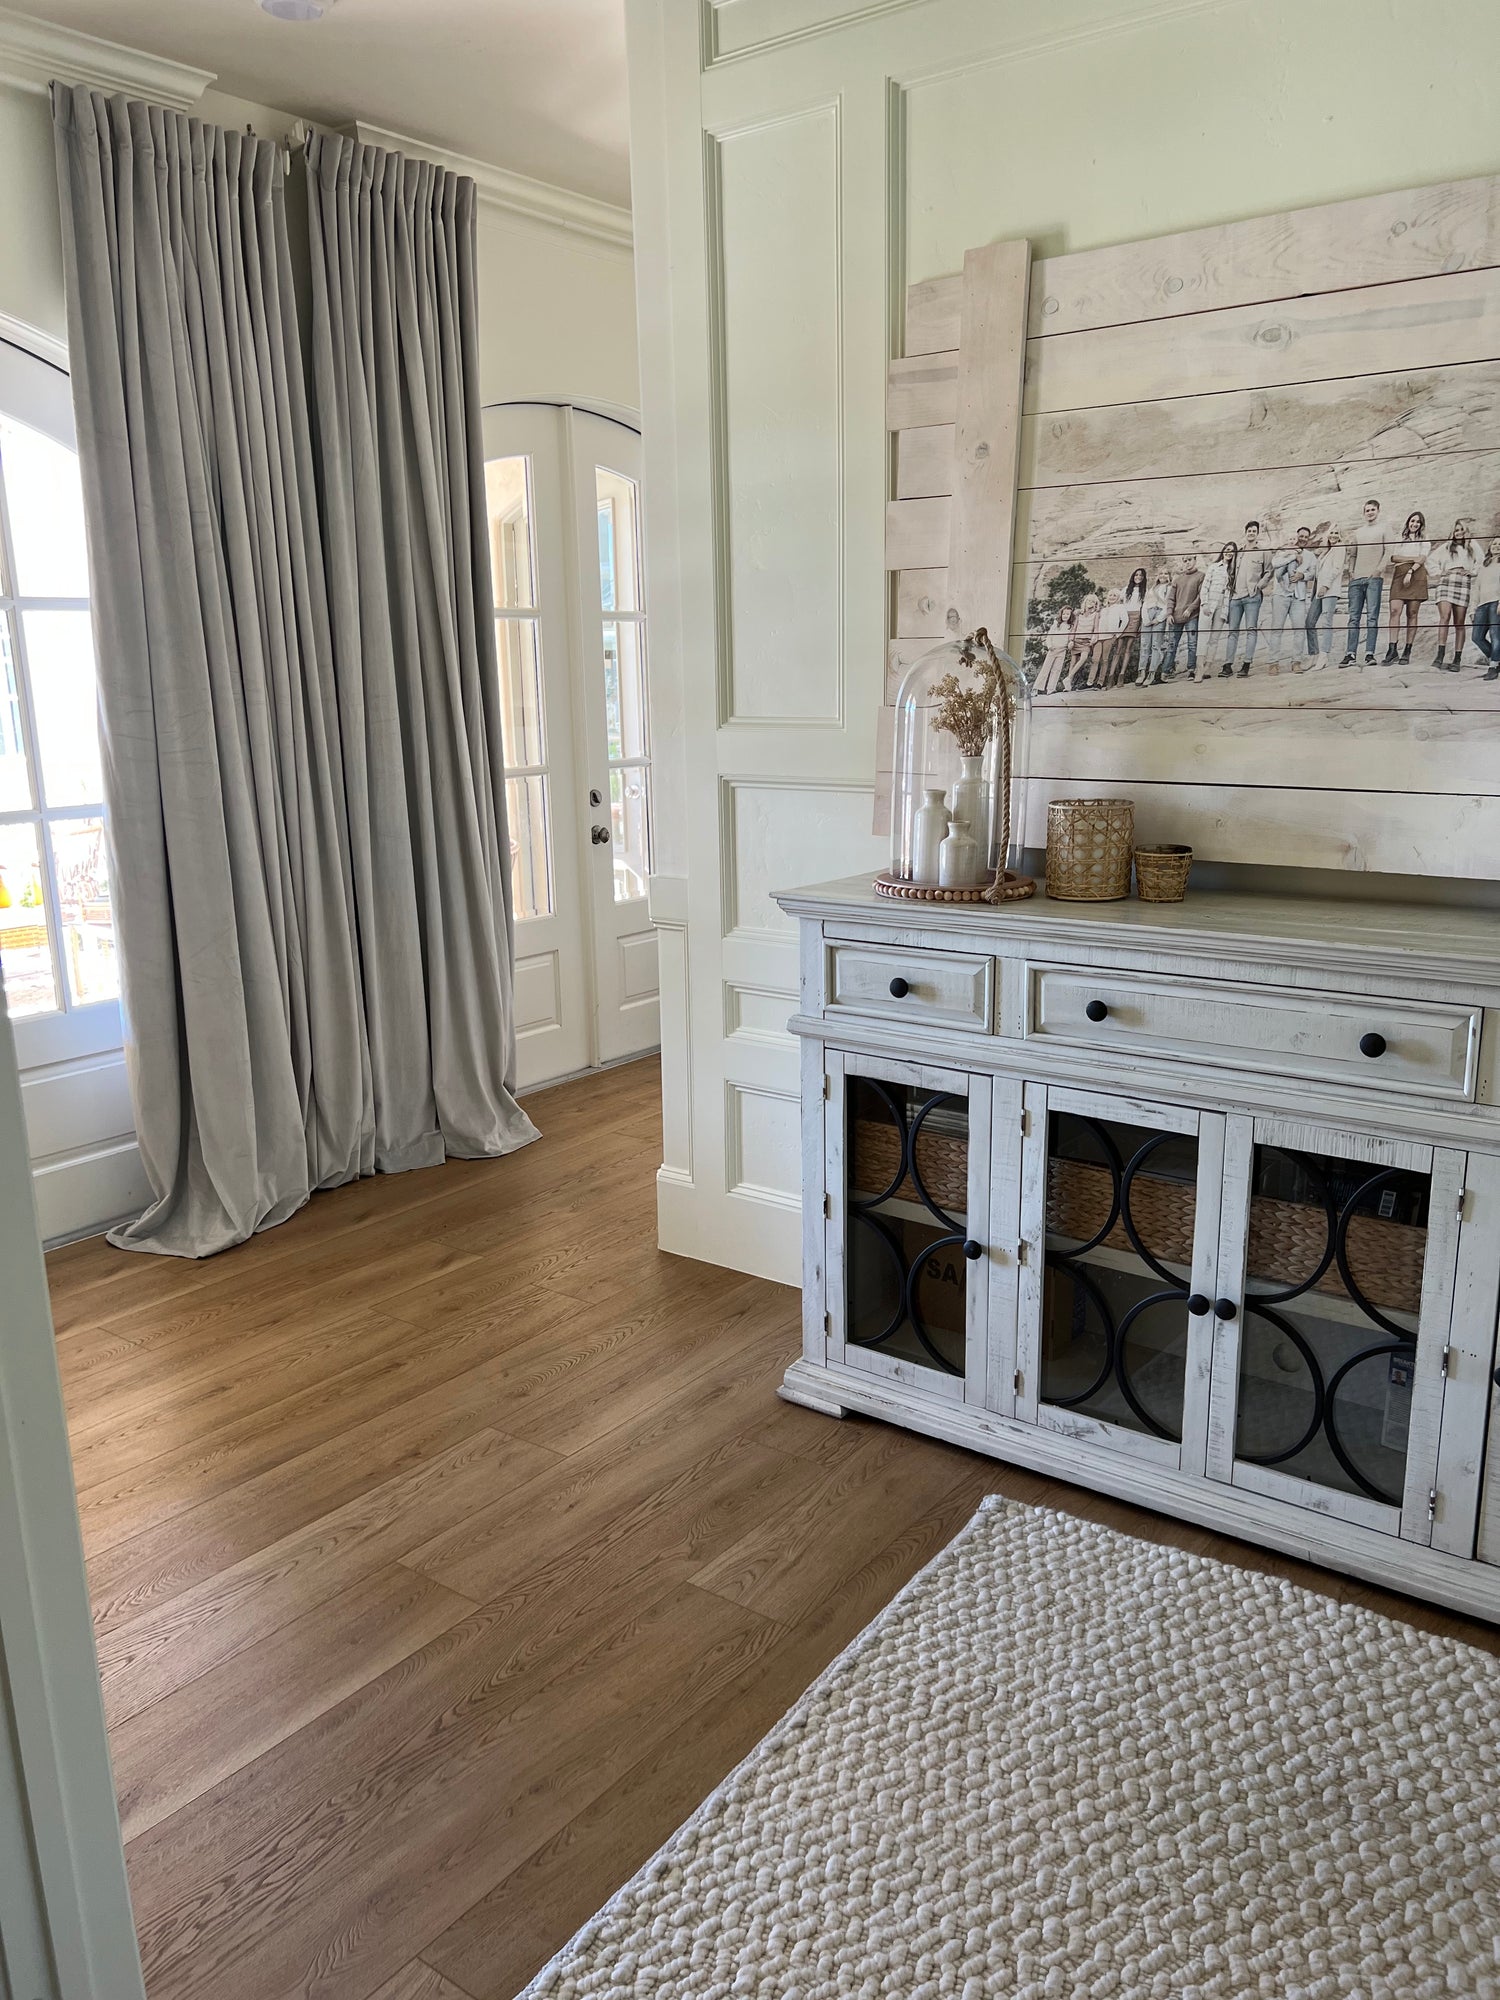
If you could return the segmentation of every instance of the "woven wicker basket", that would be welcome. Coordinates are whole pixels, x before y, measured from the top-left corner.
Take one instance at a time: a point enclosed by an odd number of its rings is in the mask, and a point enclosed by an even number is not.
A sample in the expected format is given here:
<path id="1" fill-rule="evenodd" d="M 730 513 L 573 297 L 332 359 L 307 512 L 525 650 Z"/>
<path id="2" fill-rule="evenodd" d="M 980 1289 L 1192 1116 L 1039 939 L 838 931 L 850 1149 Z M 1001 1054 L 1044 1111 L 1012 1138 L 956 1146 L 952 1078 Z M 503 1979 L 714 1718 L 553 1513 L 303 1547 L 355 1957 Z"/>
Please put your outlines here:
<path id="1" fill-rule="evenodd" d="M 1066 799 L 1049 803 L 1046 860 L 1046 888 L 1049 898 L 1065 900 L 1117 900 L 1129 895 L 1134 827 L 1132 800 Z"/>
<path id="2" fill-rule="evenodd" d="M 916 1165 L 930 1197 L 949 1214 L 962 1214 L 967 1206 L 968 1144 L 967 1134 L 942 1131 L 925 1122 L 916 1140 Z M 900 1142 L 894 1126 L 885 1120 L 855 1118 L 850 1184 L 863 1199 L 884 1192 L 900 1163 Z M 919 1203 L 921 1198 L 908 1175 L 894 1191 L 892 1198 Z"/>
<path id="3" fill-rule="evenodd" d="M 1426 1243 L 1425 1228 L 1367 1216 L 1354 1216 L 1346 1232 L 1350 1265 L 1363 1293 L 1384 1310 L 1415 1313 L 1419 1310 Z M 1322 1207 L 1256 1196 L 1251 1205 L 1247 1268 L 1259 1282 L 1276 1286 L 1297 1284 L 1316 1266 L 1327 1243 L 1327 1217 Z M 1140 1172 L 1131 1183 L 1131 1212 L 1143 1240 L 1161 1262 L 1187 1267 L 1192 1260 L 1197 1191 L 1192 1183 Z M 1080 1242 L 1092 1240 L 1110 1212 L 1111 1178 L 1105 1166 L 1054 1157 L 1048 1163 L 1047 1232 Z M 962 1216 L 967 1204 L 968 1137 L 924 1127 L 917 1138 L 917 1166 L 929 1194 L 949 1215 Z M 900 1152 L 897 1132 L 886 1120 L 854 1120 L 851 1186 L 866 1199 L 883 1191 L 898 1168 Z M 1326 1295 L 1349 1296 L 1336 1267 L 1331 1265 L 1313 1289 Z M 1135 1254 L 1118 1217 L 1103 1243 L 1111 1249 Z M 919 1194 L 907 1177 L 894 1192 L 896 1198 L 919 1203 Z"/>
<path id="4" fill-rule="evenodd" d="M 1425 1228 L 1367 1216 L 1354 1216 L 1347 1227 L 1347 1246 L 1351 1270 L 1362 1291 L 1381 1309 L 1414 1313 L 1419 1309 L 1426 1240 Z M 1323 1208 L 1256 1196 L 1251 1205 L 1247 1266 L 1257 1280 L 1287 1287 L 1298 1283 L 1317 1265 L 1327 1242 L 1327 1219 Z M 1131 1184 L 1131 1212 L 1142 1239 L 1161 1262 L 1185 1266 L 1191 1264 L 1196 1203 L 1194 1185 L 1141 1172 Z M 1047 1231 L 1078 1241 L 1091 1240 L 1109 1215 L 1112 1177 L 1103 1165 L 1053 1158 L 1048 1165 Z M 1325 1294 L 1349 1296 L 1335 1265 L 1330 1265 L 1314 1289 Z M 1118 1218 L 1103 1242 L 1112 1249 L 1131 1252 L 1133 1248 Z"/>
<path id="5" fill-rule="evenodd" d="M 1193 859 L 1192 847 L 1170 845 L 1136 848 L 1134 857 L 1137 894 L 1140 900 L 1161 903 L 1183 900 Z"/>

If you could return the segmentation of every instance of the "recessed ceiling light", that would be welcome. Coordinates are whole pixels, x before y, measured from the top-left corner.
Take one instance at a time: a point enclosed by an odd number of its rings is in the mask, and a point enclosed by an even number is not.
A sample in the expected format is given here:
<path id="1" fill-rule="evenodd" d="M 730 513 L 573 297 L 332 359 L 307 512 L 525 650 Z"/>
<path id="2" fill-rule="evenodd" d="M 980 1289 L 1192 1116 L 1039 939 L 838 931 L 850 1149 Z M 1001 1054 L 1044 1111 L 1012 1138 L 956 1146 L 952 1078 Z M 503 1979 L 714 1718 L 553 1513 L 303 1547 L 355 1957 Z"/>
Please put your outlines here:
<path id="1" fill-rule="evenodd" d="M 322 18 L 333 0 L 259 0 L 264 11 L 278 19 L 290 21 L 316 21 Z"/>

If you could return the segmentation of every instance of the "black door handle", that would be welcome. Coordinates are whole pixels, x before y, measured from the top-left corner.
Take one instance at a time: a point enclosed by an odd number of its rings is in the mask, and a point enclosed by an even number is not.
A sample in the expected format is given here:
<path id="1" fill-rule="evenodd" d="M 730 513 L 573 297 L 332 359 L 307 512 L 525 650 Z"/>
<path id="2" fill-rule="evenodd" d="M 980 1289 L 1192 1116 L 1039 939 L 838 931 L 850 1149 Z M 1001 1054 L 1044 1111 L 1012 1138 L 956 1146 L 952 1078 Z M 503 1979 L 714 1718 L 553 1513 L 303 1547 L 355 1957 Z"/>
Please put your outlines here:
<path id="1" fill-rule="evenodd" d="M 892 997 L 899 998 L 905 997 L 910 991 L 909 983 L 905 978 L 897 976 L 892 978 L 889 984 L 889 991 Z"/>
<path id="2" fill-rule="evenodd" d="M 1233 1321 L 1237 1316 L 1238 1307 L 1234 1301 L 1224 1296 L 1215 1301 L 1213 1309 L 1217 1318 L 1225 1322 Z"/>
<path id="3" fill-rule="evenodd" d="M 1202 1316 L 1207 1314 L 1211 1307 L 1211 1302 L 1207 1296 L 1201 1293 L 1194 1292 L 1187 1298 L 1187 1311 L 1194 1316 Z"/>
<path id="4" fill-rule="evenodd" d="M 611 833 L 609 827 L 596 824 L 591 827 L 591 842 L 597 846 L 607 844 L 611 838 Z"/>
<path id="5" fill-rule="evenodd" d="M 1386 1038 L 1377 1032 L 1371 1031 L 1361 1037 L 1358 1045 L 1361 1053 L 1368 1058 L 1377 1058 L 1384 1054 L 1387 1048 Z"/>
<path id="6" fill-rule="evenodd" d="M 977 1261 L 983 1254 L 983 1247 L 977 1240 L 969 1239 L 963 1243 L 963 1252 L 966 1258 L 971 1261 Z"/>
<path id="7" fill-rule="evenodd" d="M 1109 1010 L 1106 1003 L 1098 999 L 1093 999 L 1087 1003 L 1085 1010 L 1086 1015 L 1089 1020 L 1096 1023 L 1102 1021 L 1107 1017 Z"/>

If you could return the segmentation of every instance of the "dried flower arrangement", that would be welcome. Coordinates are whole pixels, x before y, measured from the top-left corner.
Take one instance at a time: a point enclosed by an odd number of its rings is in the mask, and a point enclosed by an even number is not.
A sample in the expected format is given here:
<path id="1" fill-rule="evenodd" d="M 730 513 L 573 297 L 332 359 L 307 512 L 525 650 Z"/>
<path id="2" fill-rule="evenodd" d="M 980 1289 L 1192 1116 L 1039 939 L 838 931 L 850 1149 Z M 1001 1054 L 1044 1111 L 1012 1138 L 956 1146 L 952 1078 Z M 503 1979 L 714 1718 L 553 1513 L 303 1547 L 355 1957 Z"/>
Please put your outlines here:
<path id="1" fill-rule="evenodd" d="M 1009 695 L 1000 661 L 983 626 L 965 640 L 960 656 L 963 664 L 978 676 L 978 685 L 965 689 L 956 675 L 951 673 L 934 683 L 932 693 L 937 698 L 933 726 L 955 737 L 962 755 L 979 757 L 1008 705 Z"/>

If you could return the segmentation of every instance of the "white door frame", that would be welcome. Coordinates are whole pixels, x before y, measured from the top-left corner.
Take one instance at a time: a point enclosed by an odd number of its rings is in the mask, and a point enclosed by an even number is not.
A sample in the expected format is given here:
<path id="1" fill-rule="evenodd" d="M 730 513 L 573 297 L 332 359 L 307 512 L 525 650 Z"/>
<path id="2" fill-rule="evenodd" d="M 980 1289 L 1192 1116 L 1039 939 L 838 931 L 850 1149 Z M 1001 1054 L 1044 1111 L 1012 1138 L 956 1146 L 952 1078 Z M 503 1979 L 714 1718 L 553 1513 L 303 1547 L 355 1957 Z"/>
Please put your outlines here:
<path id="1" fill-rule="evenodd" d="M 610 771 L 604 698 L 605 670 L 603 635 L 606 618 L 634 627 L 650 673 L 644 589 L 634 607 L 611 613 L 602 604 L 598 539 L 597 468 L 606 468 L 635 484 L 637 558 L 643 583 L 640 439 L 638 426 L 571 406 L 563 417 L 563 470 L 573 537 L 571 553 L 576 582 L 569 599 L 576 618 L 573 653 L 575 753 L 589 803 L 578 846 L 585 876 L 595 1063 L 629 1060 L 661 1045 L 658 946 L 645 895 L 635 902 L 616 902 L 612 843 L 597 844 L 597 829 L 610 826 Z M 651 745 L 648 732 L 643 760 L 649 773 Z"/>
<path id="2" fill-rule="evenodd" d="M 0 1266 L 5 1272 L 4 1329 L 0 1344 L 0 1939 L 0 1972 L 21 2000 L 145 2000 L 107 1742 L 64 1409 L 28 1159 L 13 1035 L 0 999 Z"/>

